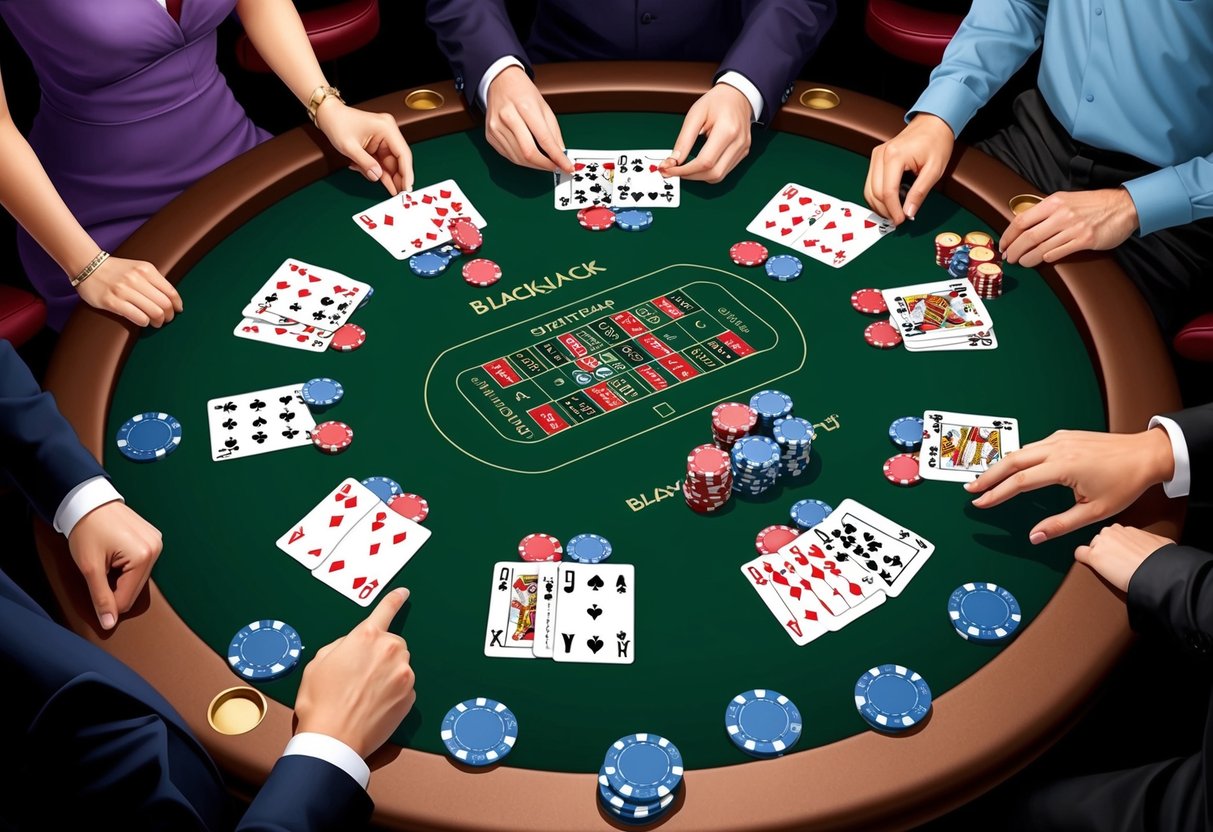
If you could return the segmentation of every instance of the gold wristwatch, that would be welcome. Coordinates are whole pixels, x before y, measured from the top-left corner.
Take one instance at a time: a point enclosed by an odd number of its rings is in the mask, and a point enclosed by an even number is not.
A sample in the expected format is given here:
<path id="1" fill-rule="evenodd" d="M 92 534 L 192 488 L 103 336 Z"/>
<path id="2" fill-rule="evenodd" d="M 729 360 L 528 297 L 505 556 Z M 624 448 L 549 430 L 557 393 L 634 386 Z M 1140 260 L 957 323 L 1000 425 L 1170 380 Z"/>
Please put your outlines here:
<path id="1" fill-rule="evenodd" d="M 332 97 L 343 103 L 345 103 L 338 89 L 334 87 L 326 85 L 320 85 L 313 91 L 307 104 L 307 112 L 310 120 L 316 124 L 318 108 L 327 98 Z"/>

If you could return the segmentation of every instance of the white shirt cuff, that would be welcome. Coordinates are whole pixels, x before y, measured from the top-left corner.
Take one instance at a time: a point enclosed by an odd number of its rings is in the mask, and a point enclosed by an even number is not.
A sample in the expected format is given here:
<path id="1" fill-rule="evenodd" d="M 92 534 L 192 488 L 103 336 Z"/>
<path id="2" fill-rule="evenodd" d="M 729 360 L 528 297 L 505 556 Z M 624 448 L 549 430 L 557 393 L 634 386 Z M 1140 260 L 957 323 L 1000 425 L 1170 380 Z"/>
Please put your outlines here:
<path id="1" fill-rule="evenodd" d="M 1181 428 L 1174 420 L 1160 416 L 1155 416 L 1149 422 L 1148 429 L 1160 426 L 1164 428 L 1171 443 L 1174 462 L 1174 471 L 1172 479 L 1163 483 L 1164 491 L 1169 498 L 1175 498 L 1187 496 L 1190 491 L 1191 479 L 1191 470 L 1190 461 L 1186 439 Z"/>
<path id="2" fill-rule="evenodd" d="M 752 122 L 757 122 L 762 114 L 763 100 L 761 93 L 753 83 L 743 75 L 735 71 L 729 71 L 722 74 L 717 80 L 717 84 L 724 83 L 736 88 L 745 96 L 751 105 L 752 111 Z"/>
<path id="3" fill-rule="evenodd" d="M 84 516 L 100 506 L 110 502 L 123 500 L 121 495 L 105 476 L 96 476 L 80 483 L 67 494 L 61 502 L 53 519 L 53 527 L 66 537 L 70 536 L 76 525 Z"/>
<path id="4" fill-rule="evenodd" d="M 282 756 L 296 755 L 307 756 L 322 760 L 331 764 L 345 772 L 365 790 L 369 784 L 370 771 L 363 759 L 351 748 L 337 739 L 319 733 L 305 732 L 294 735 L 287 745 Z"/>
<path id="5" fill-rule="evenodd" d="M 516 57 L 507 55 L 492 63 L 485 72 L 477 87 L 477 97 L 482 109 L 487 109 L 487 93 L 492 81 L 503 71 L 512 66 L 524 67 L 522 63 Z"/>

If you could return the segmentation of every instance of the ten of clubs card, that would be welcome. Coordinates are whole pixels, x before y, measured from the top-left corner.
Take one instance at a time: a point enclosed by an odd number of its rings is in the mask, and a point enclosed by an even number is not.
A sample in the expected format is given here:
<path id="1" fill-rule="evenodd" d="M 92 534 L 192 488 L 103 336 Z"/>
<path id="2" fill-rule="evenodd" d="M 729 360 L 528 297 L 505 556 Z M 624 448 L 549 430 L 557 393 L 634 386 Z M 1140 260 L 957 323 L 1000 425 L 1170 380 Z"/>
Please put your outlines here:
<path id="1" fill-rule="evenodd" d="M 925 479 L 959 482 L 968 482 L 978 477 L 1007 454 L 1019 449 L 1020 445 L 1017 420 L 1009 417 L 999 417 L 941 411 L 927 411 L 923 416 L 925 436 L 919 458 L 919 474 Z"/>

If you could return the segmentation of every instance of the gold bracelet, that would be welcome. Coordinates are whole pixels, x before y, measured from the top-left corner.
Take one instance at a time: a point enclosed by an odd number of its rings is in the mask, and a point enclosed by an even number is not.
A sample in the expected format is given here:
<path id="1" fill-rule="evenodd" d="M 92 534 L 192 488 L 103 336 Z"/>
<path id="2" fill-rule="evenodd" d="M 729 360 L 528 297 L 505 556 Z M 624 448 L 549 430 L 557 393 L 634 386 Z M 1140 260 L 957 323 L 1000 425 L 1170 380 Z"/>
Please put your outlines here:
<path id="1" fill-rule="evenodd" d="M 96 256 L 77 276 L 70 281 L 73 288 L 79 285 L 96 271 L 111 255 L 102 249 Z"/>
<path id="2" fill-rule="evenodd" d="M 307 112 L 311 121 L 315 124 L 317 120 L 317 115 L 319 107 L 327 98 L 332 97 L 343 103 L 345 103 L 338 89 L 334 87 L 326 85 L 320 85 L 312 93 L 306 106 Z"/>

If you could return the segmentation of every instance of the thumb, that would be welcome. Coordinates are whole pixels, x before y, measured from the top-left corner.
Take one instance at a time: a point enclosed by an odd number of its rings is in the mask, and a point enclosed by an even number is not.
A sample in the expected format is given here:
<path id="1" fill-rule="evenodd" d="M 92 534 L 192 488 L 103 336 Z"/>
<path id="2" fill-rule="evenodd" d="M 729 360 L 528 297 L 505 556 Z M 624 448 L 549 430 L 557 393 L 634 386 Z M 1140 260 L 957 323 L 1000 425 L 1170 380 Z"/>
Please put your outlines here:
<path id="1" fill-rule="evenodd" d="M 411 594 L 408 589 L 401 587 L 390 592 L 382 598 L 368 617 L 365 622 L 374 629 L 386 632 L 393 619 L 403 606 Z"/>
<path id="2" fill-rule="evenodd" d="M 109 586 L 106 560 L 102 554 L 81 561 L 87 565 L 80 568 L 86 583 L 99 622 L 103 630 L 111 630 L 116 625 L 118 609 L 115 597 Z"/>
<path id="3" fill-rule="evenodd" d="M 687 162 L 696 140 L 701 133 L 705 120 L 704 115 L 697 111 L 697 108 L 692 108 L 685 119 L 677 138 L 670 158 L 663 162 L 661 167 L 665 170 L 681 166 Z M 666 164 L 672 160 L 673 164 Z"/>

